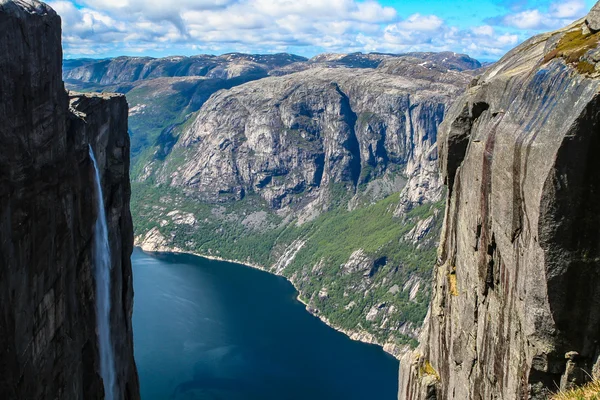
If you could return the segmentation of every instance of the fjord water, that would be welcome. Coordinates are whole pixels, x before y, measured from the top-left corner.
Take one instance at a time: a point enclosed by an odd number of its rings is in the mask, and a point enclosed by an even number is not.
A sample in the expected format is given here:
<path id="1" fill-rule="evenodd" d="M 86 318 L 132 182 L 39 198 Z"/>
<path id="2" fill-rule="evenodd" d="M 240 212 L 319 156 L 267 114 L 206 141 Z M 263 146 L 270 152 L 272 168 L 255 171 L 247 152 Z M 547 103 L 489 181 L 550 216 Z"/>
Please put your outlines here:
<path id="1" fill-rule="evenodd" d="M 100 370 L 104 386 L 105 400 L 114 400 L 115 374 L 114 356 L 110 332 L 110 296 L 111 258 L 105 209 L 100 176 L 95 156 L 92 148 L 90 145 L 89 153 L 94 169 L 96 205 L 97 217 L 94 229 L 93 258 L 96 287 L 96 309 L 98 344 L 100 356 Z"/>
<path id="2" fill-rule="evenodd" d="M 397 397 L 398 361 L 378 347 L 354 341 L 329 327 L 307 312 L 302 304 L 296 300 L 297 293 L 291 284 L 283 278 L 244 266 L 187 255 L 164 254 L 151 256 L 136 249 L 132 255 L 135 297 L 133 319 L 135 354 L 140 380 L 142 400 L 187 399 L 260 400 L 391 400 Z"/>

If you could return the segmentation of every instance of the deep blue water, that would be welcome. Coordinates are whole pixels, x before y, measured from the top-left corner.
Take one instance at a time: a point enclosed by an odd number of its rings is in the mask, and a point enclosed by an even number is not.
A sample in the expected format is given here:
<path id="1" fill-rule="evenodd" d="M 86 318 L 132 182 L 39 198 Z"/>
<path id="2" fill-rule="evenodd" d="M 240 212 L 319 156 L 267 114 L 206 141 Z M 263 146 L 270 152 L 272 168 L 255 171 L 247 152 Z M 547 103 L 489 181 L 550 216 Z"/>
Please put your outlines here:
<path id="1" fill-rule="evenodd" d="M 153 257 L 136 249 L 132 257 L 135 295 L 133 319 L 135 354 L 141 384 L 142 400 L 190 399 L 257 400 L 392 400 L 396 398 L 398 362 L 378 347 L 354 341 L 327 326 L 306 311 L 303 305 L 296 300 L 296 291 L 286 279 L 240 265 L 204 259 L 199 257 L 167 254 Z"/>

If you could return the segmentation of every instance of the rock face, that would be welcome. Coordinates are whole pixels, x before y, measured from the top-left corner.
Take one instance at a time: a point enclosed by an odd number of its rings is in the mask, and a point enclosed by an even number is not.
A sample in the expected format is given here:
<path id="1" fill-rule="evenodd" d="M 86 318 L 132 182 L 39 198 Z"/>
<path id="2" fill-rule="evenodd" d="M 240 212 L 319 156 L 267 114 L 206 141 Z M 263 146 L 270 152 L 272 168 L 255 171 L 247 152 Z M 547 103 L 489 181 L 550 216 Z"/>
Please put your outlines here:
<path id="1" fill-rule="evenodd" d="M 420 347 L 401 362 L 399 399 L 545 399 L 559 387 L 565 389 L 582 383 L 591 376 L 599 378 L 600 332 L 600 197 L 599 157 L 600 147 L 600 81 L 595 57 L 599 37 L 589 31 L 581 20 L 562 30 L 534 37 L 513 50 L 491 68 L 453 105 L 440 129 L 439 145 L 442 170 L 449 192 L 434 285 L 434 294 Z"/>
<path id="2" fill-rule="evenodd" d="M 481 67 L 479 62 L 464 55 L 446 52 L 442 53 L 411 53 L 407 55 L 396 55 L 375 53 L 325 54 L 309 59 L 289 54 L 257 55 L 233 53 L 219 56 L 201 55 L 190 57 L 167 57 L 158 59 L 146 57 L 121 57 L 103 60 L 80 59 L 76 60 L 65 60 L 63 76 L 69 90 L 84 91 L 92 90 L 125 93 L 131 108 L 129 126 L 132 143 L 133 166 L 145 164 L 148 160 L 142 153 L 148 148 L 169 139 L 172 130 L 185 123 L 192 113 L 198 110 L 213 93 L 266 77 L 286 75 L 310 69 L 335 68 L 350 68 L 355 69 L 376 68 L 387 60 L 396 60 L 409 57 L 430 68 L 434 66 L 442 70 L 463 71 Z M 451 81 L 457 79 L 449 75 Z M 438 70 L 434 75 L 440 75 Z"/>
<path id="3" fill-rule="evenodd" d="M 428 284 L 441 222 L 442 181 L 437 166 L 437 130 L 450 103 L 471 81 L 473 76 L 452 66 L 427 54 L 405 56 L 355 55 L 325 55 L 293 67 L 300 70 L 254 81 L 215 93 L 186 122 L 160 136 L 151 156 L 134 174 L 134 213 L 137 243 L 145 249 L 175 249 L 261 265 L 267 270 L 288 277 L 295 285 L 310 311 L 357 339 L 380 343 L 396 356 L 415 340 L 427 309 L 430 288 Z M 407 67 L 394 69 L 391 62 Z M 363 68 L 375 64 L 379 68 Z"/>
<path id="4" fill-rule="evenodd" d="M 108 85 L 167 77 L 201 76 L 208 78 L 228 79 L 253 74 L 262 77 L 268 76 L 270 70 L 283 67 L 292 63 L 306 61 L 304 57 L 288 54 L 258 55 L 232 53 L 219 56 L 201 55 L 190 57 L 175 56 L 157 59 L 148 57 L 121 57 L 91 62 L 82 62 L 76 63 L 71 60 L 67 60 L 65 70 L 63 75 L 66 81 L 76 81 Z"/>
<path id="5" fill-rule="evenodd" d="M 99 374 L 99 359 L 96 333 L 95 290 L 92 260 L 92 240 L 95 220 L 94 175 L 87 147 L 92 146 L 98 159 L 105 199 L 112 257 L 112 310 L 111 321 L 119 399 L 139 399 L 138 379 L 133 356 L 131 317 L 133 296 L 130 257 L 132 249 L 132 226 L 129 208 L 129 142 L 127 132 L 127 104 L 123 96 L 67 96 L 61 77 L 61 35 L 60 18 L 50 7 L 33 0 L 0 0 L 0 121 L 0 260 L 0 399 L 104 399 L 102 381 Z"/>
<path id="6" fill-rule="evenodd" d="M 441 196 L 441 182 L 435 166 L 437 128 L 452 97 L 471 80 L 467 74 L 445 70 L 432 71 L 407 58 L 406 62 L 430 78 L 434 75 L 443 83 L 406 74 L 390 74 L 379 70 L 331 69 L 316 68 L 284 76 L 264 79 L 217 93 L 202 107 L 195 119 L 180 135 L 171 155 L 147 167 L 152 169 L 157 182 L 181 187 L 198 197 L 211 202 L 243 198 L 246 193 L 257 193 L 275 209 L 316 200 L 330 185 L 343 182 L 355 187 L 371 182 L 393 171 L 406 176 L 409 181 L 404 192 L 412 204 L 439 200 Z"/>

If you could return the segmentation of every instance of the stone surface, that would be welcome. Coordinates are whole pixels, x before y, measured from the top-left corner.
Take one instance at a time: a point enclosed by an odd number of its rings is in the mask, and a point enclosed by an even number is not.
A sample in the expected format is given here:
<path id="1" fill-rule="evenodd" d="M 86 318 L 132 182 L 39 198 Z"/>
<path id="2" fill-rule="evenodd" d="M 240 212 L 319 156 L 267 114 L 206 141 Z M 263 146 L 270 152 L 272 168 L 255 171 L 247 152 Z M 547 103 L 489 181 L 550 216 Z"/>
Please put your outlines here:
<path id="1" fill-rule="evenodd" d="M 436 166 L 437 152 L 436 144 L 437 128 L 452 97 L 465 87 L 471 79 L 467 74 L 446 70 L 429 70 L 410 58 L 407 62 L 429 72 L 427 80 L 409 73 L 390 74 L 382 70 L 361 70 L 342 68 L 318 68 L 279 77 L 267 78 L 217 93 L 206 102 L 195 117 L 176 139 L 171 154 L 148 165 L 142 181 L 152 176 L 156 182 L 180 187 L 206 201 L 217 202 L 229 199 L 241 199 L 248 193 L 259 193 L 274 209 L 312 202 L 326 203 L 321 188 L 328 188 L 330 184 L 343 182 L 355 187 L 386 177 L 393 171 L 409 177 L 404 194 L 406 207 L 439 200 L 441 196 L 441 183 Z M 403 188 L 387 184 L 395 192 Z M 434 75 L 441 79 L 430 79 Z"/>
<path id="2" fill-rule="evenodd" d="M 593 32 L 595 32 L 600 31 L 600 3 L 596 3 L 592 9 L 590 11 L 586 17 L 586 19 L 587 27 Z"/>
<path id="3" fill-rule="evenodd" d="M 78 83 L 86 82 L 107 85 L 128 83 L 140 80 L 147 80 L 164 77 L 201 77 L 223 79 L 230 79 L 247 75 L 268 76 L 269 71 L 286 66 L 292 63 L 306 61 L 304 57 L 288 54 L 258 55 L 232 53 L 219 56 L 209 55 L 201 55 L 189 57 L 175 56 L 156 59 L 149 57 L 120 57 L 103 60 L 65 60 L 64 78 L 67 82 Z"/>
<path id="4" fill-rule="evenodd" d="M 133 296 L 130 258 L 133 242 L 132 224 L 129 209 L 129 141 L 127 133 L 127 104 L 123 96 L 67 96 L 61 77 L 61 29 L 59 16 L 48 6 L 33 0 L 1 0 L 0 5 L 0 89 L 0 212 L 0 399 L 103 399 L 103 386 L 99 373 L 99 362 L 96 333 L 95 301 L 91 246 L 95 220 L 94 175 L 87 145 L 94 147 L 102 178 L 112 254 L 113 280 L 111 325 L 115 351 L 119 399 L 139 399 L 137 374 L 133 358 L 131 317 Z"/>
<path id="5" fill-rule="evenodd" d="M 399 399 L 546 399 L 562 381 L 564 387 L 587 379 L 598 371 L 600 324 L 600 197 L 599 157 L 600 147 L 600 80 L 592 73 L 582 72 L 579 60 L 566 59 L 552 50 L 564 38 L 573 38 L 582 33 L 583 20 L 564 29 L 532 38 L 510 52 L 490 69 L 454 104 L 441 127 L 438 141 L 443 175 L 449 191 L 434 284 L 434 294 L 419 348 L 401 361 Z M 574 48 L 577 42 L 566 43 Z"/>

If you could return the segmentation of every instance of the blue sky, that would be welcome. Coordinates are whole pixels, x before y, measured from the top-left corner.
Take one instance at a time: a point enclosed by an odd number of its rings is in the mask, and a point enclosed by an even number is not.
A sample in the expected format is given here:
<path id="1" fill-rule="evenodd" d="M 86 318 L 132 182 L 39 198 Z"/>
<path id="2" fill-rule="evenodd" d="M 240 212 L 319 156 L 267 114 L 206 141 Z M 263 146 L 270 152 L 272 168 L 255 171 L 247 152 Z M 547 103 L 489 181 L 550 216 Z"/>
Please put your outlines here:
<path id="1" fill-rule="evenodd" d="M 532 0 L 464 0 L 460 1 L 428 0 L 158 0 L 60 0 L 48 2 L 63 18 L 64 54 L 66 58 L 90 57 L 99 58 L 127 55 L 140 55 L 158 57 L 173 55 L 190 55 L 203 53 L 220 54 L 230 52 L 268 53 L 277 52 L 289 52 L 309 57 L 324 52 L 342 53 L 360 51 L 364 52 L 451 51 L 465 53 L 482 60 L 495 60 L 516 45 L 534 34 L 558 28 L 584 16 L 595 2 L 591 0 L 564 0 L 560 1 Z"/>

